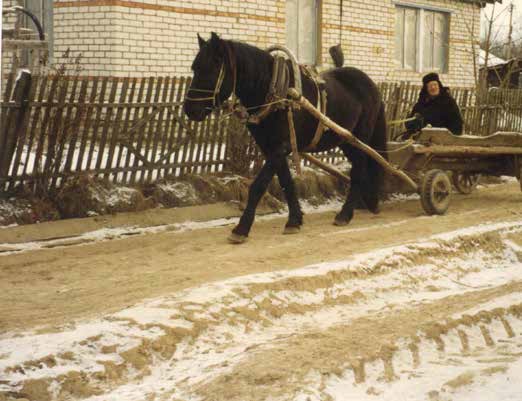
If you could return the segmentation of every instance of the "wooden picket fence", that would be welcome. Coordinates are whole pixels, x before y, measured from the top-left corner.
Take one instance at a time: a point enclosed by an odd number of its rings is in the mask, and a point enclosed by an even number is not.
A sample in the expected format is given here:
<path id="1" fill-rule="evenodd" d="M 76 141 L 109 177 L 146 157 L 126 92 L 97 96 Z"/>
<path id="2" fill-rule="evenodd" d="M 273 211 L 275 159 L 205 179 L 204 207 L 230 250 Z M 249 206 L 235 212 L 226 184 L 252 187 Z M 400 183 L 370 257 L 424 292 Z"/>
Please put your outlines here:
<path id="1" fill-rule="evenodd" d="M 190 122 L 183 116 L 182 103 L 186 91 L 190 84 L 190 78 L 151 78 L 143 80 L 128 78 L 117 80 L 106 77 L 90 79 L 54 77 L 29 77 L 19 80 L 17 91 L 13 78 L 9 79 L 2 104 L 2 116 L 0 130 L 0 179 L 11 187 L 22 182 L 54 189 L 66 177 L 83 173 L 130 185 L 142 184 L 165 176 L 216 171 L 222 169 L 226 163 L 225 150 L 226 120 L 222 120 L 220 114 L 216 113 L 201 123 Z"/>
<path id="2" fill-rule="evenodd" d="M 257 169 L 260 164 L 259 154 L 244 127 L 231 124 L 229 119 L 217 112 L 201 123 L 190 122 L 183 114 L 182 102 L 191 81 L 190 77 L 123 78 L 97 77 L 90 79 L 55 76 L 34 76 L 24 74 L 16 81 L 13 76 L 8 78 L 0 110 L 0 191 L 23 184 L 33 189 L 53 189 L 59 187 L 65 178 L 82 174 L 88 174 L 127 185 L 141 185 L 169 176 L 179 176 L 191 173 L 206 173 L 228 170 L 244 174 Z M 491 91 L 479 97 L 472 89 L 457 89 L 451 91 L 460 107 L 465 121 L 465 130 L 467 134 L 486 135 L 499 130 L 522 132 L 522 90 Z M 417 99 L 420 87 L 404 83 L 383 83 L 379 85 L 386 107 L 387 120 L 392 121 L 406 118 Z M 325 161 L 334 162 L 343 156 L 336 152 L 318 155 Z M 393 138 L 403 131 L 403 124 L 389 126 L 389 137 Z"/>

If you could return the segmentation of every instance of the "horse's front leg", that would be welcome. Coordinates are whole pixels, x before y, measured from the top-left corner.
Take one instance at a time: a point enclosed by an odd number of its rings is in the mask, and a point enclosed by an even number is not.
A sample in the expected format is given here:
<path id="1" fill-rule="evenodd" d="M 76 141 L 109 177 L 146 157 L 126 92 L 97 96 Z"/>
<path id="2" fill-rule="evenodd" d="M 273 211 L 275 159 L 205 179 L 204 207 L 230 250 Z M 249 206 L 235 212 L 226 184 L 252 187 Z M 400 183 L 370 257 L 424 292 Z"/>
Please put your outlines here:
<path id="1" fill-rule="evenodd" d="M 247 204 L 238 224 L 232 231 L 232 233 L 229 237 L 229 241 L 233 243 L 241 243 L 246 241 L 255 217 L 256 208 L 260 200 L 264 194 L 275 173 L 275 169 L 273 163 L 270 161 L 266 161 L 256 178 L 250 186 L 248 196 Z"/>
<path id="2" fill-rule="evenodd" d="M 299 232 L 300 228 L 303 223 L 303 214 L 296 193 L 294 181 L 291 175 L 286 156 L 281 153 L 274 161 L 279 182 L 285 195 L 289 210 L 289 217 L 285 227 L 284 234 L 293 234 Z"/>

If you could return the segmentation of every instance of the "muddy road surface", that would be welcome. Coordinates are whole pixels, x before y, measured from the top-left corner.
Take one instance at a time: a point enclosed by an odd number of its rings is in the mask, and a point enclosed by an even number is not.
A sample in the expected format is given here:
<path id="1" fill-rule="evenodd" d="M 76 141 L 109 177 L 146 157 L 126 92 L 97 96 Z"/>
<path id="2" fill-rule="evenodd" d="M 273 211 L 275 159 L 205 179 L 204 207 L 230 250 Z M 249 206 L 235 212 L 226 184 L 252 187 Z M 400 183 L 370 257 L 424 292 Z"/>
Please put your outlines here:
<path id="1" fill-rule="evenodd" d="M 426 400 L 430 401 L 519 400 L 522 388 L 519 378 L 522 365 L 522 196 L 518 182 L 481 188 L 471 196 L 455 195 L 447 216 L 425 217 L 418 200 L 398 200 L 385 203 L 379 216 L 359 211 L 349 227 L 332 226 L 335 210 L 307 212 L 301 234 L 282 236 L 285 216 L 265 216 L 256 221 L 247 244 L 230 246 L 226 240 L 235 218 L 208 222 L 164 224 L 146 228 L 141 214 L 126 216 L 126 227 L 118 227 L 116 217 L 111 228 L 97 229 L 81 222 L 45 223 L 40 229 L 19 227 L 0 230 L 0 400 L 178 401 L 183 400 L 296 400 Z"/>

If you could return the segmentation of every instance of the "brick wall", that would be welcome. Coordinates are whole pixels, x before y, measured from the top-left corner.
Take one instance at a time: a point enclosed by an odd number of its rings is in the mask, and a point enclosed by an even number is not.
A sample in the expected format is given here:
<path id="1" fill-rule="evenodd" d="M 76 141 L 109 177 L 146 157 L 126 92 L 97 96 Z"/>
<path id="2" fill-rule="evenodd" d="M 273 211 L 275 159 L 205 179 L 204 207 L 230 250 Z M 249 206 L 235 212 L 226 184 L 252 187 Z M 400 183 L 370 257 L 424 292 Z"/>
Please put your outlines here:
<path id="1" fill-rule="evenodd" d="M 343 15 L 342 44 L 345 57 L 345 64 L 355 66 L 362 69 L 378 81 L 398 81 L 405 80 L 419 83 L 424 73 L 396 69 L 394 60 L 395 42 L 395 4 L 390 0 L 344 0 Z M 449 69 L 448 74 L 441 74 L 442 83 L 452 86 L 474 86 L 473 59 L 470 36 L 468 27 L 472 26 L 475 18 L 476 36 L 478 40 L 480 23 L 480 6 L 453 0 L 408 0 L 403 3 L 432 6 L 453 11 L 450 19 Z M 339 43 L 339 0 L 323 0 L 323 41 L 322 45 L 323 57 L 323 62 L 329 62 L 328 48 L 333 45 Z"/>
<path id="2" fill-rule="evenodd" d="M 164 0 L 134 1 L 93 0 L 95 1 L 55 1 L 55 54 L 58 56 L 68 48 L 75 52 L 82 52 L 86 73 L 94 75 L 133 76 L 174 75 L 190 73 L 190 66 L 198 48 L 196 33 L 200 32 L 204 36 L 208 36 L 211 31 L 216 31 L 224 37 L 251 42 L 263 48 L 271 44 L 284 42 L 285 34 L 284 16 L 285 4 L 283 0 L 202 0 L 189 2 Z"/>
<path id="3" fill-rule="evenodd" d="M 139 76 L 137 77 L 190 74 L 190 64 L 197 51 L 197 31 L 207 38 L 211 31 L 216 31 L 224 37 L 246 41 L 263 48 L 270 44 L 285 44 L 285 0 L 195 0 L 190 2 L 178 0 L 74 0 L 70 1 L 56 0 L 54 4 L 55 63 L 70 62 L 60 57 L 69 47 L 73 57 L 80 53 L 84 75 Z M 345 55 L 346 64 L 361 68 L 378 81 L 391 81 L 408 80 L 419 82 L 423 73 L 397 70 L 394 63 L 395 4 L 390 0 L 345 0 L 342 25 L 342 44 Z M 452 10 L 450 30 L 449 73 L 441 75 L 444 82 L 452 86 L 470 86 L 474 85 L 471 45 L 467 25 L 471 26 L 474 17 L 476 27 L 480 26 L 480 10 L 478 6 L 455 0 L 408 0 L 407 3 L 430 5 Z M 339 0 L 321 0 L 321 60 L 325 67 L 331 64 L 328 48 L 339 42 Z"/>

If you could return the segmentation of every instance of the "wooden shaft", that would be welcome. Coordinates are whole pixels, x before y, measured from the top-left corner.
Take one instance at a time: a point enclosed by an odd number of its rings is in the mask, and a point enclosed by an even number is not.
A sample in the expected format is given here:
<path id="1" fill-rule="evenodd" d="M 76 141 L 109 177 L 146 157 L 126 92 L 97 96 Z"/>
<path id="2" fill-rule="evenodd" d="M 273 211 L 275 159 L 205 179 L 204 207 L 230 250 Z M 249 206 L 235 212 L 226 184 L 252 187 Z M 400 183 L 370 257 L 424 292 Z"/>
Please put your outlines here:
<path id="1" fill-rule="evenodd" d="M 287 91 L 291 98 L 300 104 L 304 108 L 325 125 L 332 130 L 347 142 L 361 150 L 367 154 L 380 164 L 385 170 L 391 174 L 399 177 L 406 182 L 416 191 L 418 191 L 418 186 L 409 176 L 402 171 L 394 167 L 376 151 L 374 149 L 360 141 L 349 131 L 340 126 L 316 109 L 308 100 L 300 95 L 294 88 L 291 88 Z"/>
<path id="2" fill-rule="evenodd" d="M 475 146 L 459 146 L 437 145 L 430 146 L 414 146 L 414 153 L 419 154 L 448 155 L 507 155 L 522 154 L 522 148 L 513 146 L 514 147 L 502 146 L 483 147 Z"/>
<path id="3" fill-rule="evenodd" d="M 301 165 L 300 157 L 298 151 L 297 144 L 296 135 L 293 117 L 293 112 L 291 107 L 289 107 L 287 112 L 290 135 L 290 140 L 292 152 L 292 156 L 297 174 L 300 175 L 301 173 L 301 168 L 300 163 Z"/>
<path id="4" fill-rule="evenodd" d="M 306 153 L 301 153 L 301 156 L 308 161 L 313 164 L 333 175 L 339 178 L 345 182 L 349 184 L 351 181 L 350 177 L 349 177 L 330 165 L 311 155 Z"/>

